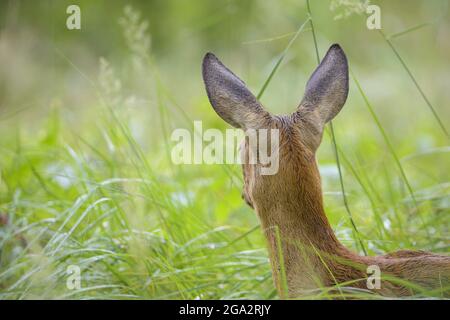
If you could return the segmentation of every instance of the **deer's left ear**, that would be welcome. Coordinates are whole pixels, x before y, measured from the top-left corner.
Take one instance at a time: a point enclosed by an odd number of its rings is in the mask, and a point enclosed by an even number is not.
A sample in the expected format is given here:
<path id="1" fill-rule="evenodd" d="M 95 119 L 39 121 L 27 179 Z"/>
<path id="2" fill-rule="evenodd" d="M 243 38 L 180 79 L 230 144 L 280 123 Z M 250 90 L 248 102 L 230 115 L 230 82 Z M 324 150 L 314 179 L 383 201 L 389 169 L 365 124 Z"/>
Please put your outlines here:
<path id="1" fill-rule="evenodd" d="M 271 115 L 264 109 L 257 99 L 246 86 L 244 82 L 240 79 L 230 70 L 212 53 L 207 53 L 203 59 L 202 70 L 202 74 L 209 100 L 214 109 L 219 116 L 228 123 L 237 128 L 241 128 L 245 130 L 250 128 L 255 129 L 262 127 L 271 119 Z"/>
<path id="2" fill-rule="evenodd" d="M 325 124 L 336 116 L 342 108 L 347 98 L 349 86 L 348 63 L 344 52 L 338 44 L 334 44 L 329 49 L 325 56 L 310 78 L 306 86 L 304 98 L 300 104 L 298 112 L 300 112 L 303 118 L 311 118 L 314 122 L 318 121 L 317 125 L 322 128 Z"/>

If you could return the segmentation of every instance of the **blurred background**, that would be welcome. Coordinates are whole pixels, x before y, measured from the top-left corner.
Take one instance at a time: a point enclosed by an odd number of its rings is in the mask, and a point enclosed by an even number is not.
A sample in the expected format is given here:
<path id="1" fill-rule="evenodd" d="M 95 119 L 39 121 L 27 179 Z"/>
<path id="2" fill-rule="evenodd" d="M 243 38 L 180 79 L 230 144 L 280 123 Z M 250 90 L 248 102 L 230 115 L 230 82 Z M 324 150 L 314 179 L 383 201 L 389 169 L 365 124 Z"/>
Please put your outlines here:
<path id="1" fill-rule="evenodd" d="M 0 297 L 5 298 L 58 297 L 67 298 L 106 297 L 125 298 L 275 298 L 264 243 L 256 216 L 240 199 L 242 180 L 239 165 L 172 165 L 170 133 L 178 127 L 192 130 L 193 120 L 202 120 L 204 128 L 229 128 L 211 109 L 201 79 L 201 62 L 205 52 L 212 51 L 257 94 L 290 41 L 309 16 L 305 0 L 263 1 L 259 0 L 49 1 L 0 1 Z M 311 11 L 320 58 L 332 43 L 339 43 L 347 54 L 352 75 L 348 101 L 333 123 L 341 164 L 345 194 L 349 205 L 346 209 L 329 130 L 318 153 L 328 216 L 340 240 L 355 251 L 373 254 L 408 248 L 449 253 L 450 162 L 449 155 L 450 105 L 450 33 L 449 4 L 448 0 L 370 1 L 381 8 L 382 31 L 367 29 L 364 1 L 349 0 L 311 1 Z M 317 65 L 316 50 L 309 22 L 292 44 L 260 100 L 272 114 L 292 113 L 301 100 L 306 82 Z M 84 276 L 81 290 L 69 291 L 65 288 L 65 268 L 70 264 L 80 265 Z M 73 3 L 81 8 L 81 30 L 66 29 L 66 8 Z M 359 233 L 350 224 L 351 212 Z"/>

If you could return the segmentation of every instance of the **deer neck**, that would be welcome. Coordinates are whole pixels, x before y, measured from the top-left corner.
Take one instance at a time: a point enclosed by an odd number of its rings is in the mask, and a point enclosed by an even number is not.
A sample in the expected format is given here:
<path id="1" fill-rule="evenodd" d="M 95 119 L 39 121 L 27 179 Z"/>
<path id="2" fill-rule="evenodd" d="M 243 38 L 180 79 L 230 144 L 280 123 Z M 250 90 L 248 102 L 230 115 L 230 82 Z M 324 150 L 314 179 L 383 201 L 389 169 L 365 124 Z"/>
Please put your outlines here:
<path id="1" fill-rule="evenodd" d="M 280 293 L 286 290 L 283 286 L 287 283 L 289 295 L 294 296 L 301 290 L 312 289 L 326 285 L 333 285 L 329 268 L 345 269 L 335 261 L 356 259 L 356 255 L 349 252 L 337 239 L 324 212 L 319 171 L 314 160 L 309 167 L 294 171 L 301 175 L 286 175 L 277 187 L 281 190 L 274 199 L 267 198 L 262 201 L 256 201 L 255 208 L 260 219 L 268 243 L 270 260 L 275 283 Z M 284 269 L 285 279 L 282 271 Z"/>

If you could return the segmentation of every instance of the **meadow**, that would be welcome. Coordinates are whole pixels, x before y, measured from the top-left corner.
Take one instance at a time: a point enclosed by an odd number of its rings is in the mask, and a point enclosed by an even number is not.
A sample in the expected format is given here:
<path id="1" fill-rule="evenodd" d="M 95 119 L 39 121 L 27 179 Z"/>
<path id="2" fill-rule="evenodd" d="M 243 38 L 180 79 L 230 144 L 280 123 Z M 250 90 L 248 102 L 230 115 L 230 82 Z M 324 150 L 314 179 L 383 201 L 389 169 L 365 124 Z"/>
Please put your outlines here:
<path id="1" fill-rule="evenodd" d="M 325 133 L 317 157 L 321 172 L 326 213 L 340 241 L 359 254 L 375 255 L 402 249 L 414 249 L 446 254 L 450 253 L 450 107 L 450 33 L 449 4 L 448 0 L 372 1 L 381 7 L 382 30 L 369 30 L 359 1 L 309 1 L 299 0 L 271 1 L 254 0 L 186 1 L 81 1 L 81 30 L 66 29 L 67 10 L 70 1 L 13 1 L 0 3 L 0 299 L 278 299 L 271 276 L 265 241 L 256 215 L 241 198 L 242 176 L 240 165 L 173 164 L 171 133 L 180 127 L 193 131 L 195 120 L 202 120 L 204 129 L 215 128 L 225 131 L 228 127 L 211 108 L 201 79 L 201 62 L 205 52 L 212 51 L 244 80 L 268 110 L 278 115 L 293 112 L 301 100 L 306 81 L 331 43 L 340 43 L 347 55 L 351 71 L 350 92 L 345 107 Z M 339 297 L 377 299 L 378 295 L 343 287 Z M 333 288 L 305 292 L 304 299 L 333 299 Z M 81 287 L 72 288 L 67 283 L 74 265 L 81 273 Z M 444 293 L 423 291 L 414 298 L 439 298 Z"/>

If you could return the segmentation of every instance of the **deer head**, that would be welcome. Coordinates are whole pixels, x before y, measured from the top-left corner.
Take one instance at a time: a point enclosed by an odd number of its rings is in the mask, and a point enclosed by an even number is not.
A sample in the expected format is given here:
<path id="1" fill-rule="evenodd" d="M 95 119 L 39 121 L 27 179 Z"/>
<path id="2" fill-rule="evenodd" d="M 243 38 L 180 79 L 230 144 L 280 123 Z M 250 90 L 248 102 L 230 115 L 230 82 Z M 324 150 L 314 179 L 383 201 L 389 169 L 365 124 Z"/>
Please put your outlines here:
<path id="1" fill-rule="evenodd" d="M 319 176 L 315 161 L 315 152 L 320 144 L 325 124 L 336 116 L 346 101 L 348 90 L 348 68 L 346 56 L 340 46 L 336 44 L 331 46 L 322 62 L 313 73 L 307 84 L 304 96 L 298 107 L 291 115 L 275 116 L 266 111 L 261 104 L 238 77 L 226 67 L 211 53 L 206 54 L 203 63 L 203 76 L 209 99 L 214 109 L 221 118 L 234 127 L 244 129 L 279 129 L 280 135 L 280 144 L 279 156 L 280 168 L 279 172 L 272 176 L 261 174 L 260 164 L 249 165 L 243 160 L 244 187 L 243 196 L 248 204 L 253 207 L 275 204 L 294 194 L 282 190 L 296 190 L 304 183 L 319 181 Z M 245 141 L 241 146 L 241 157 L 246 160 L 251 156 L 252 150 Z M 269 201 L 272 197 L 277 197 L 277 201 Z M 313 188 L 319 187 L 316 182 Z"/>

